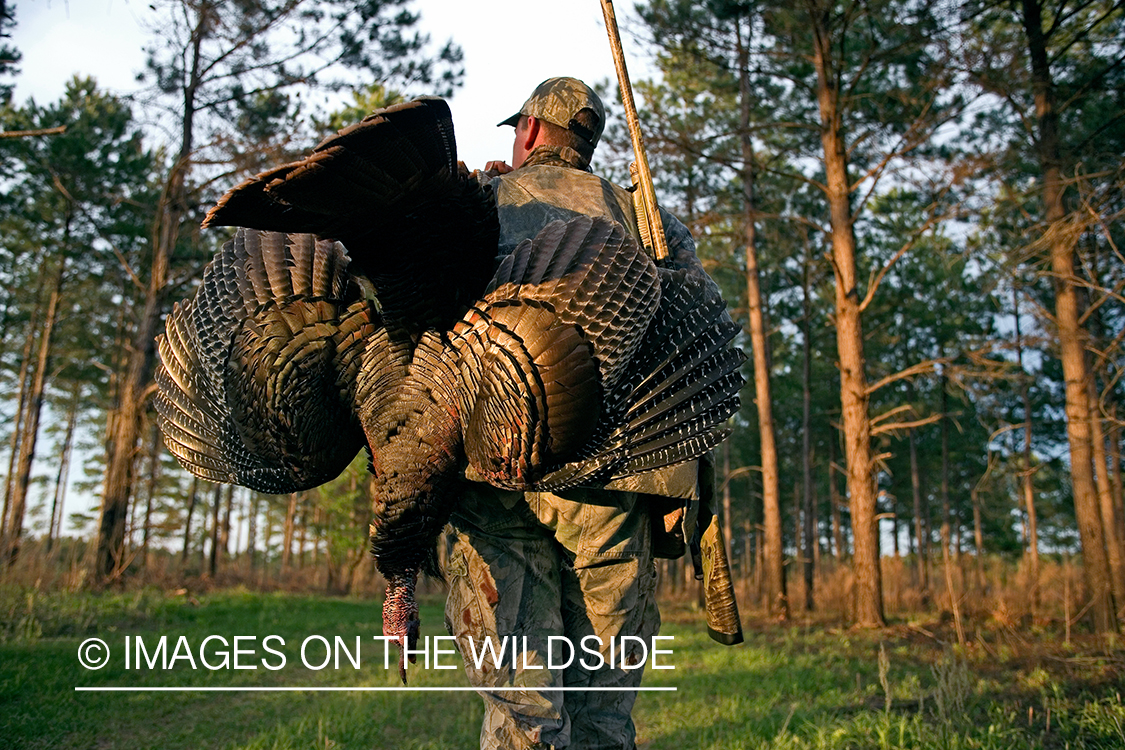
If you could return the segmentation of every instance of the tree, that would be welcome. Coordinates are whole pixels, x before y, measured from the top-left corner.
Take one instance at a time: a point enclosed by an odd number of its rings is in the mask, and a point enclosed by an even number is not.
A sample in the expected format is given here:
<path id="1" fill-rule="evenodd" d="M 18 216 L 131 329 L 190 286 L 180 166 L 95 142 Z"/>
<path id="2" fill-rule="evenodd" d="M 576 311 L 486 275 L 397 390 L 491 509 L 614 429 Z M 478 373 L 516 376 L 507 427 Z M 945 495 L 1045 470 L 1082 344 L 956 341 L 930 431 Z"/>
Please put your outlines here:
<path id="1" fill-rule="evenodd" d="M 917 366 L 869 385 L 865 358 L 863 315 L 888 268 L 913 247 L 916 237 L 905 237 L 899 250 L 862 290 L 857 273 L 861 256 L 855 227 L 880 180 L 896 163 L 910 165 L 905 157 L 919 148 L 958 109 L 957 97 L 949 95 L 950 69 L 945 65 L 944 35 L 930 3 L 896 2 L 861 3 L 808 0 L 799 9 L 772 3 L 765 15 L 767 30 L 776 37 L 786 68 L 778 71 L 815 102 L 824 178 L 815 180 L 828 206 L 828 234 L 831 244 L 830 260 L 835 280 L 835 320 L 847 483 L 853 532 L 853 565 L 856 582 L 855 619 L 860 626 L 880 626 L 884 621 L 877 517 L 876 457 L 872 447 L 873 428 L 869 402 L 873 390 L 919 371 Z M 945 187 L 935 179 L 930 185 L 923 231 L 936 222 L 946 208 L 941 199 Z M 900 171 L 899 178 L 911 179 L 910 173 Z M 886 422 L 879 429 L 892 429 Z"/>
<path id="2" fill-rule="evenodd" d="M 25 270 L 21 280 L 43 297 L 21 302 L 38 310 L 38 315 L 28 310 L 27 344 L 35 340 L 35 347 L 25 346 L 18 378 L 17 426 L 12 441 L 13 468 L 9 482 L 5 560 L 10 565 L 17 557 L 42 412 L 50 379 L 74 377 L 91 357 L 84 340 L 95 320 L 68 320 L 85 298 L 93 298 L 106 263 L 116 264 L 112 254 L 138 241 L 153 165 L 153 156 L 142 147 L 140 131 L 125 103 L 98 91 L 93 80 L 75 78 L 58 104 L 43 108 L 30 101 L 24 108 L 11 112 L 7 121 L 18 130 L 39 130 L 65 126 L 65 133 L 48 138 L 24 138 L 4 141 L 2 146 L 15 168 L 6 198 L 9 224 L 6 239 L 9 253 L 39 256 L 41 262 Z"/>
<path id="3" fill-rule="evenodd" d="M 767 97 L 759 82 L 752 80 L 751 52 L 754 48 L 753 32 L 758 16 L 751 3 L 718 0 L 699 6 L 686 2 L 657 0 L 641 11 L 642 18 L 665 51 L 658 59 L 670 86 L 662 92 L 646 86 L 655 147 L 667 157 L 657 164 L 667 167 L 669 152 L 678 151 L 692 162 L 709 162 L 712 174 L 718 165 L 739 183 L 738 193 L 723 196 L 731 203 L 737 201 L 741 211 L 728 217 L 731 244 L 740 247 L 747 330 L 753 362 L 754 403 L 756 407 L 763 510 L 766 601 L 769 611 L 784 619 L 790 615 L 784 565 L 779 463 L 771 386 L 771 361 L 768 318 L 762 285 L 758 223 L 761 210 L 755 184 L 759 167 L 754 142 L 760 97 Z M 688 176 L 683 186 L 689 217 L 703 200 L 709 186 L 692 168 L 675 171 Z M 676 101 L 671 110 L 657 104 L 660 96 Z M 654 116 L 657 111 L 685 113 L 680 118 Z M 718 106 L 710 103 L 721 96 Z"/>
<path id="4" fill-rule="evenodd" d="M 1104 465 L 1096 470 L 1101 417 L 1090 409 L 1090 392 L 1095 384 L 1088 360 L 1091 338 L 1087 325 L 1089 300 L 1102 288 L 1101 281 L 1089 275 L 1089 258 L 1080 254 L 1078 241 L 1090 224 L 1106 226 L 1107 215 L 1079 202 L 1080 170 L 1100 174 L 1102 206 L 1120 205 L 1120 181 L 1113 182 L 1125 142 L 1125 121 L 1114 99 L 1125 76 L 1125 56 L 1122 44 L 1125 15 L 1119 3 L 1023 0 L 1017 8 L 967 2 L 964 14 L 977 36 L 971 36 L 966 67 L 974 67 L 974 83 L 1004 100 L 1009 121 L 998 111 L 990 131 L 1008 135 L 1006 160 L 1017 165 L 1008 180 L 1033 192 L 1039 203 L 1038 240 L 1020 247 L 1021 261 L 1045 262 L 1054 286 L 1053 323 L 1065 385 L 1064 405 L 1074 503 L 1093 621 L 1099 633 L 1118 630 L 1115 604 L 1125 595 L 1125 555 Z M 1095 308 L 1114 298 L 1111 291 L 1095 303 Z"/>

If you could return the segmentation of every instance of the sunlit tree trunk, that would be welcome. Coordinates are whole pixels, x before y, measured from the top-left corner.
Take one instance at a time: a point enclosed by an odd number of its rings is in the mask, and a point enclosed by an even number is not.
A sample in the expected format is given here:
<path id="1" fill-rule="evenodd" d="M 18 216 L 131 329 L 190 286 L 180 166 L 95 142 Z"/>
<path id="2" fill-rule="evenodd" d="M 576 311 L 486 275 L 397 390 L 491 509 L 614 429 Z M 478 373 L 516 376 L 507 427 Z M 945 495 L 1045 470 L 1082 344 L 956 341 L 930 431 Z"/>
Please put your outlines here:
<path id="1" fill-rule="evenodd" d="M 848 491 L 851 515 L 856 624 L 862 627 L 881 627 L 885 623 L 876 508 L 876 492 L 869 412 L 869 395 L 865 366 L 859 292 L 856 269 L 856 244 L 847 170 L 848 162 L 839 103 L 839 80 L 832 65 L 833 41 L 828 33 L 830 8 L 811 1 L 809 6 L 813 40 L 813 62 L 817 76 L 817 93 L 826 176 L 826 196 L 831 216 L 832 264 L 835 280 L 835 318 Z"/>
<path id="2" fill-rule="evenodd" d="M 770 357 L 760 283 L 756 229 L 757 212 L 755 194 L 755 158 L 750 129 L 751 101 L 748 40 L 742 39 L 742 28 L 740 20 L 737 26 L 737 36 L 739 67 L 742 168 L 741 172 L 744 204 L 743 229 L 745 252 L 747 300 L 754 373 L 755 400 L 758 416 L 762 485 L 767 597 L 769 612 L 779 617 L 789 617 L 789 608 L 784 567 L 778 462 L 769 377 Z"/>
<path id="3" fill-rule="evenodd" d="M 292 552 L 292 546 L 295 534 L 295 525 L 299 493 L 290 493 L 284 522 L 283 537 L 283 545 L 281 553 L 281 568 L 283 572 L 287 572 L 290 567 Z"/>
<path id="4" fill-rule="evenodd" d="M 143 567 L 147 570 L 149 561 L 149 548 L 151 535 L 152 513 L 158 484 L 161 473 L 161 454 L 163 445 L 158 424 L 154 420 L 151 426 L 151 430 L 149 454 L 149 472 L 146 485 L 146 501 L 143 524 L 141 557 Z"/>
<path id="5" fill-rule="evenodd" d="M 1065 230 L 1064 188 L 1061 165 L 1061 152 L 1054 86 L 1042 23 L 1042 12 L 1039 0 L 1022 0 L 1022 21 L 1027 35 L 1038 130 L 1036 143 L 1042 171 L 1042 186 L 1051 266 L 1055 287 L 1056 322 L 1065 384 L 1065 408 L 1070 456 L 1071 481 L 1083 557 L 1085 577 L 1092 603 L 1090 612 L 1097 632 L 1116 632 L 1118 627 L 1109 566 L 1093 471 L 1093 454 L 1087 389 L 1090 375 L 1086 359 L 1086 336 L 1080 321 L 1078 290 L 1075 282 L 1073 241 Z"/>
<path id="6" fill-rule="evenodd" d="M 942 472 L 940 489 L 942 506 L 942 514 L 941 535 L 943 564 L 947 593 L 954 618 L 955 627 L 959 643 L 964 643 L 965 639 L 961 621 L 959 596 L 955 584 L 953 572 L 954 564 L 951 553 L 951 510 L 949 492 L 948 398 L 947 384 L 943 371 L 941 379 L 941 452 Z"/>
<path id="7" fill-rule="evenodd" d="M 1118 534 L 1118 521 L 1113 499 L 1112 483 L 1107 464 L 1108 457 L 1102 418 L 1098 403 L 1094 378 L 1090 376 L 1088 389 L 1090 421 L 1096 486 L 1099 508 L 1104 534 L 1112 587 L 1115 602 L 1125 602 L 1125 561 L 1120 538 Z"/>
<path id="8" fill-rule="evenodd" d="M 828 443 L 828 471 L 829 501 L 831 508 L 835 562 L 841 562 L 847 558 L 847 548 L 841 513 L 841 501 L 836 479 L 837 465 L 836 445 L 837 437 L 834 429 Z"/>
<path id="9" fill-rule="evenodd" d="M 918 580 L 923 603 L 928 603 L 930 594 L 929 585 L 929 545 L 928 508 L 923 496 L 915 433 L 911 428 L 908 432 L 908 442 L 910 462 L 914 520 L 914 532 Z"/>
<path id="10" fill-rule="evenodd" d="M 723 465 L 722 503 L 723 523 L 723 530 L 726 547 L 733 554 L 732 538 L 733 530 L 730 479 L 731 475 L 730 456 L 732 440 L 728 439 L 722 445 Z"/>
<path id="11" fill-rule="evenodd" d="M 79 383 L 74 386 L 73 395 L 68 408 L 67 423 L 62 447 L 60 453 L 46 546 L 46 552 L 51 552 L 54 542 L 61 536 L 61 525 L 73 445 L 73 439 L 75 431 L 83 387 L 83 383 Z"/>
<path id="12" fill-rule="evenodd" d="M 810 272 L 811 260 L 806 252 L 802 288 L 803 316 L 802 331 L 803 335 L 802 452 L 802 481 L 804 520 L 804 538 L 805 556 L 803 569 L 805 584 L 805 611 L 813 611 L 815 607 L 814 582 L 817 545 L 815 504 L 813 500 L 811 425 L 812 380 L 811 307 Z"/>
<path id="13" fill-rule="evenodd" d="M 17 560 L 21 545 L 21 539 L 32 467 L 35 454 L 54 331 L 57 322 L 59 301 L 61 295 L 66 263 L 65 256 L 59 259 L 50 284 L 50 291 L 43 329 L 40 334 L 38 350 L 30 389 L 27 395 L 26 415 L 22 432 L 7 526 L 8 533 L 7 566 L 13 565 Z M 67 234 L 69 237 L 69 219 Z"/>
<path id="14" fill-rule="evenodd" d="M 203 74 L 201 67 L 201 46 L 211 24 L 209 2 L 199 5 L 190 53 L 191 77 L 185 89 L 180 124 L 180 147 L 159 202 L 152 240 L 150 273 L 144 301 L 117 401 L 108 418 L 106 452 L 106 467 L 93 578 L 96 583 L 103 584 L 109 580 L 122 560 L 126 522 L 135 479 L 137 448 L 156 359 L 155 339 L 164 309 L 169 262 L 179 238 L 181 224 L 188 210 L 187 174 L 194 146 L 195 99 Z"/>
<path id="15" fill-rule="evenodd" d="M 1023 502 L 1027 518 L 1027 552 L 1031 582 L 1031 609 L 1033 614 L 1038 611 L 1040 600 L 1040 567 L 1037 520 L 1034 486 L 1034 471 L 1032 463 L 1033 430 L 1032 425 L 1032 404 L 1030 392 L 1030 377 L 1024 369 L 1023 346 L 1018 289 L 1013 292 L 1014 304 L 1016 351 L 1021 381 L 1021 395 L 1025 417 L 1023 429 L 1024 436 L 1021 471 L 1021 483 Z"/>
<path id="16" fill-rule="evenodd" d="M 982 522 L 982 510 L 979 489 L 975 487 L 971 492 L 974 527 L 974 540 L 976 564 L 976 589 L 981 590 L 985 589 L 984 548 Z"/>
<path id="17" fill-rule="evenodd" d="M 9 548 L 9 520 L 18 462 L 23 425 L 27 410 L 29 382 L 35 342 L 38 331 L 38 319 L 41 312 L 42 299 L 38 295 L 36 302 L 32 309 L 22 352 L 19 371 L 17 378 L 18 389 L 15 418 L 9 442 L 9 453 L 8 470 L 6 474 L 3 513 L 0 518 L 0 560 L 7 559 Z"/>

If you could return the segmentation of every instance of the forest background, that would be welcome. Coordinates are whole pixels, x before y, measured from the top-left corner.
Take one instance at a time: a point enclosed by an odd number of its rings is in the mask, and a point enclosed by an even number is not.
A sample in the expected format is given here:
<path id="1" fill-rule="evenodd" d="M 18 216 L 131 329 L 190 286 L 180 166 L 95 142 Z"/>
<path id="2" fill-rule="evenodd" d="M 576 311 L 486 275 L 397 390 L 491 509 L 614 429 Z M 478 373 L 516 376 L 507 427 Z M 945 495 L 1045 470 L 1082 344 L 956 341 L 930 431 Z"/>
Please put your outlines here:
<path id="1" fill-rule="evenodd" d="M 642 738 L 653 747 L 1120 747 L 1124 742 L 1125 502 L 1123 498 L 1125 291 L 1125 4 L 1119 0 L 910 0 L 766 2 L 651 0 L 627 12 L 639 105 L 661 203 L 687 222 L 743 333 L 748 381 L 732 438 L 717 453 L 720 506 L 749 644 L 740 651 L 699 644 L 698 586 L 688 560 L 661 562 L 666 624 L 690 669 L 667 676 L 679 697 L 637 704 Z M 81 69 L 57 101 L 15 100 L 21 57 L 10 36 L 20 19 L 11 2 L 0 2 L 0 470 L 5 479 L 0 534 L 0 734 L 23 747 L 90 746 L 110 721 L 121 746 L 199 746 L 199 732 L 182 717 L 155 726 L 150 716 L 178 704 L 74 697 L 73 646 L 81 636 L 226 627 L 251 620 L 291 632 L 366 619 L 382 585 L 363 549 L 371 500 L 362 455 L 339 479 L 311 492 L 277 497 L 198 481 L 164 452 L 151 409 L 154 338 L 173 302 L 188 296 L 226 233 L 198 229 L 204 211 L 233 183 L 305 152 L 323 136 L 403 97 L 461 91 L 468 59 L 457 43 L 428 37 L 425 1 L 156 0 L 136 90 L 105 91 Z M 194 703 L 196 710 L 248 747 L 371 746 L 370 736 L 396 736 L 403 710 L 444 719 L 399 740 L 402 747 L 468 746 L 479 720 L 477 703 L 328 701 L 275 704 L 268 699 Z M 626 183 L 630 158 L 614 83 L 581 73 L 599 84 L 614 112 L 594 169 Z M 426 621 L 440 628 L 440 584 L 431 582 Z M 97 499 L 93 512 L 67 512 L 67 492 Z M 505 94 L 503 107 L 517 106 L 535 81 Z M 79 680 L 135 680 L 110 670 Z M 607 61 L 602 36 L 581 39 Z"/>
<path id="2" fill-rule="evenodd" d="M 1125 510 L 1123 488 L 1125 121 L 1125 7 L 1109 0 L 913 2 L 654 2 L 637 6 L 627 30 L 651 73 L 635 83 L 661 202 L 687 223 L 744 332 L 748 382 L 732 439 L 717 453 L 722 513 L 744 609 L 771 621 L 812 613 L 843 623 L 875 628 L 909 612 L 946 611 L 960 641 L 974 619 L 1118 632 L 1125 604 Z M 166 1 L 152 4 L 163 20 L 150 39 L 140 93 L 114 94 L 80 73 L 55 103 L 13 100 L 20 51 L 4 46 L 0 152 L 0 359 L 4 492 L 0 563 L 9 582 L 48 581 L 67 589 L 144 584 L 299 586 L 342 592 L 379 588 L 362 550 L 369 499 L 362 457 L 337 481 L 309 493 L 276 498 L 192 479 L 164 452 L 151 410 L 154 339 L 172 302 L 188 295 L 225 233 L 199 231 L 201 215 L 225 189 L 249 174 L 302 154 L 325 135 L 380 106 L 421 94 L 451 94 L 464 79 L 464 55 L 454 41 L 434 44 L 410 5 L 396 0 L 327 3 Z M 622 122 L 613 120 L 594 168 L 625 182 L 630 156 Z M 664 563 L 665 594 L 693 596 L 691 564 Z M 99 512 L 62 514 L 73 470 L 80 490 L 99 498 Z M 2 28 L 8 36 L 19 17 L 5 2 Z"/>

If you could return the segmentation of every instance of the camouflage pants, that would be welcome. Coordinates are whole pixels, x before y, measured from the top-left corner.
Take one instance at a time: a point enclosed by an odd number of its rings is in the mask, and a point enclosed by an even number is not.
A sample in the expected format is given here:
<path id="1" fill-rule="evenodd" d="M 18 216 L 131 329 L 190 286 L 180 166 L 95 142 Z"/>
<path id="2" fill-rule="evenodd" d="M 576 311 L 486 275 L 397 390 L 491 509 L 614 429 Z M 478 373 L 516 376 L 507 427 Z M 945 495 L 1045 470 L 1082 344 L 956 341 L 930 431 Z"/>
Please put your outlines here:
<path id="1" fill-rule="evenodd" d="M 633 639 L 625 653 L 625 670 L 616 649 L 620 635 L 638 636 L 649 648 L 659 627 L 647 507 L 632 492 L 572 491 L 562 497 L 548 493 L 510 493 L 475 484 L 453 517 L 455 540 L 447 572 L 450 585 L 445 624 L 461 650 L 470 684 L 481 687 L 638 687 L 643 673 L 643 655 Z M 598 750 L 635 748 L 635 732 L 631 714 L 636 692 L 539 690 L 494 692 L 482 690 L 486 711 L 481 733 L 481 750 L 536 748 Z M 486 637 L 494 644 L 494 651 L 481 658 Z M 492 658 L 506 637 L 508 645 L 502 658 Z M 609 668 L 611 642 L 615 668 Z"/>

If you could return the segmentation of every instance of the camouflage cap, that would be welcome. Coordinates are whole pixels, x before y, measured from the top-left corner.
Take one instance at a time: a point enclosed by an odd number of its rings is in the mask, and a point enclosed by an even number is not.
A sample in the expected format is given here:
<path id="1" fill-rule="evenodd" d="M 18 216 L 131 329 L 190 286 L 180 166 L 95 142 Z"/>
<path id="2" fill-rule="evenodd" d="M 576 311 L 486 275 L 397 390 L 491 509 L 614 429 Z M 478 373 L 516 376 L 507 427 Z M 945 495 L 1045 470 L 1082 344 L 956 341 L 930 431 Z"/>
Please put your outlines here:
<path id="1" fill-rule="evenodd" d="M 533 116 L 574 132 L 593 146 L 597 145 L 604 128 L 605 112 L 602 101 L 592 89 L 580 80 L 569 77 L 556 77 L 544 81 L 537 87 L 518 112 L 498 124 L 516 126 L 521 116 Z M 584 125 L 575 118 L 584 108 L 592 111 L 592 128 Z"/>

